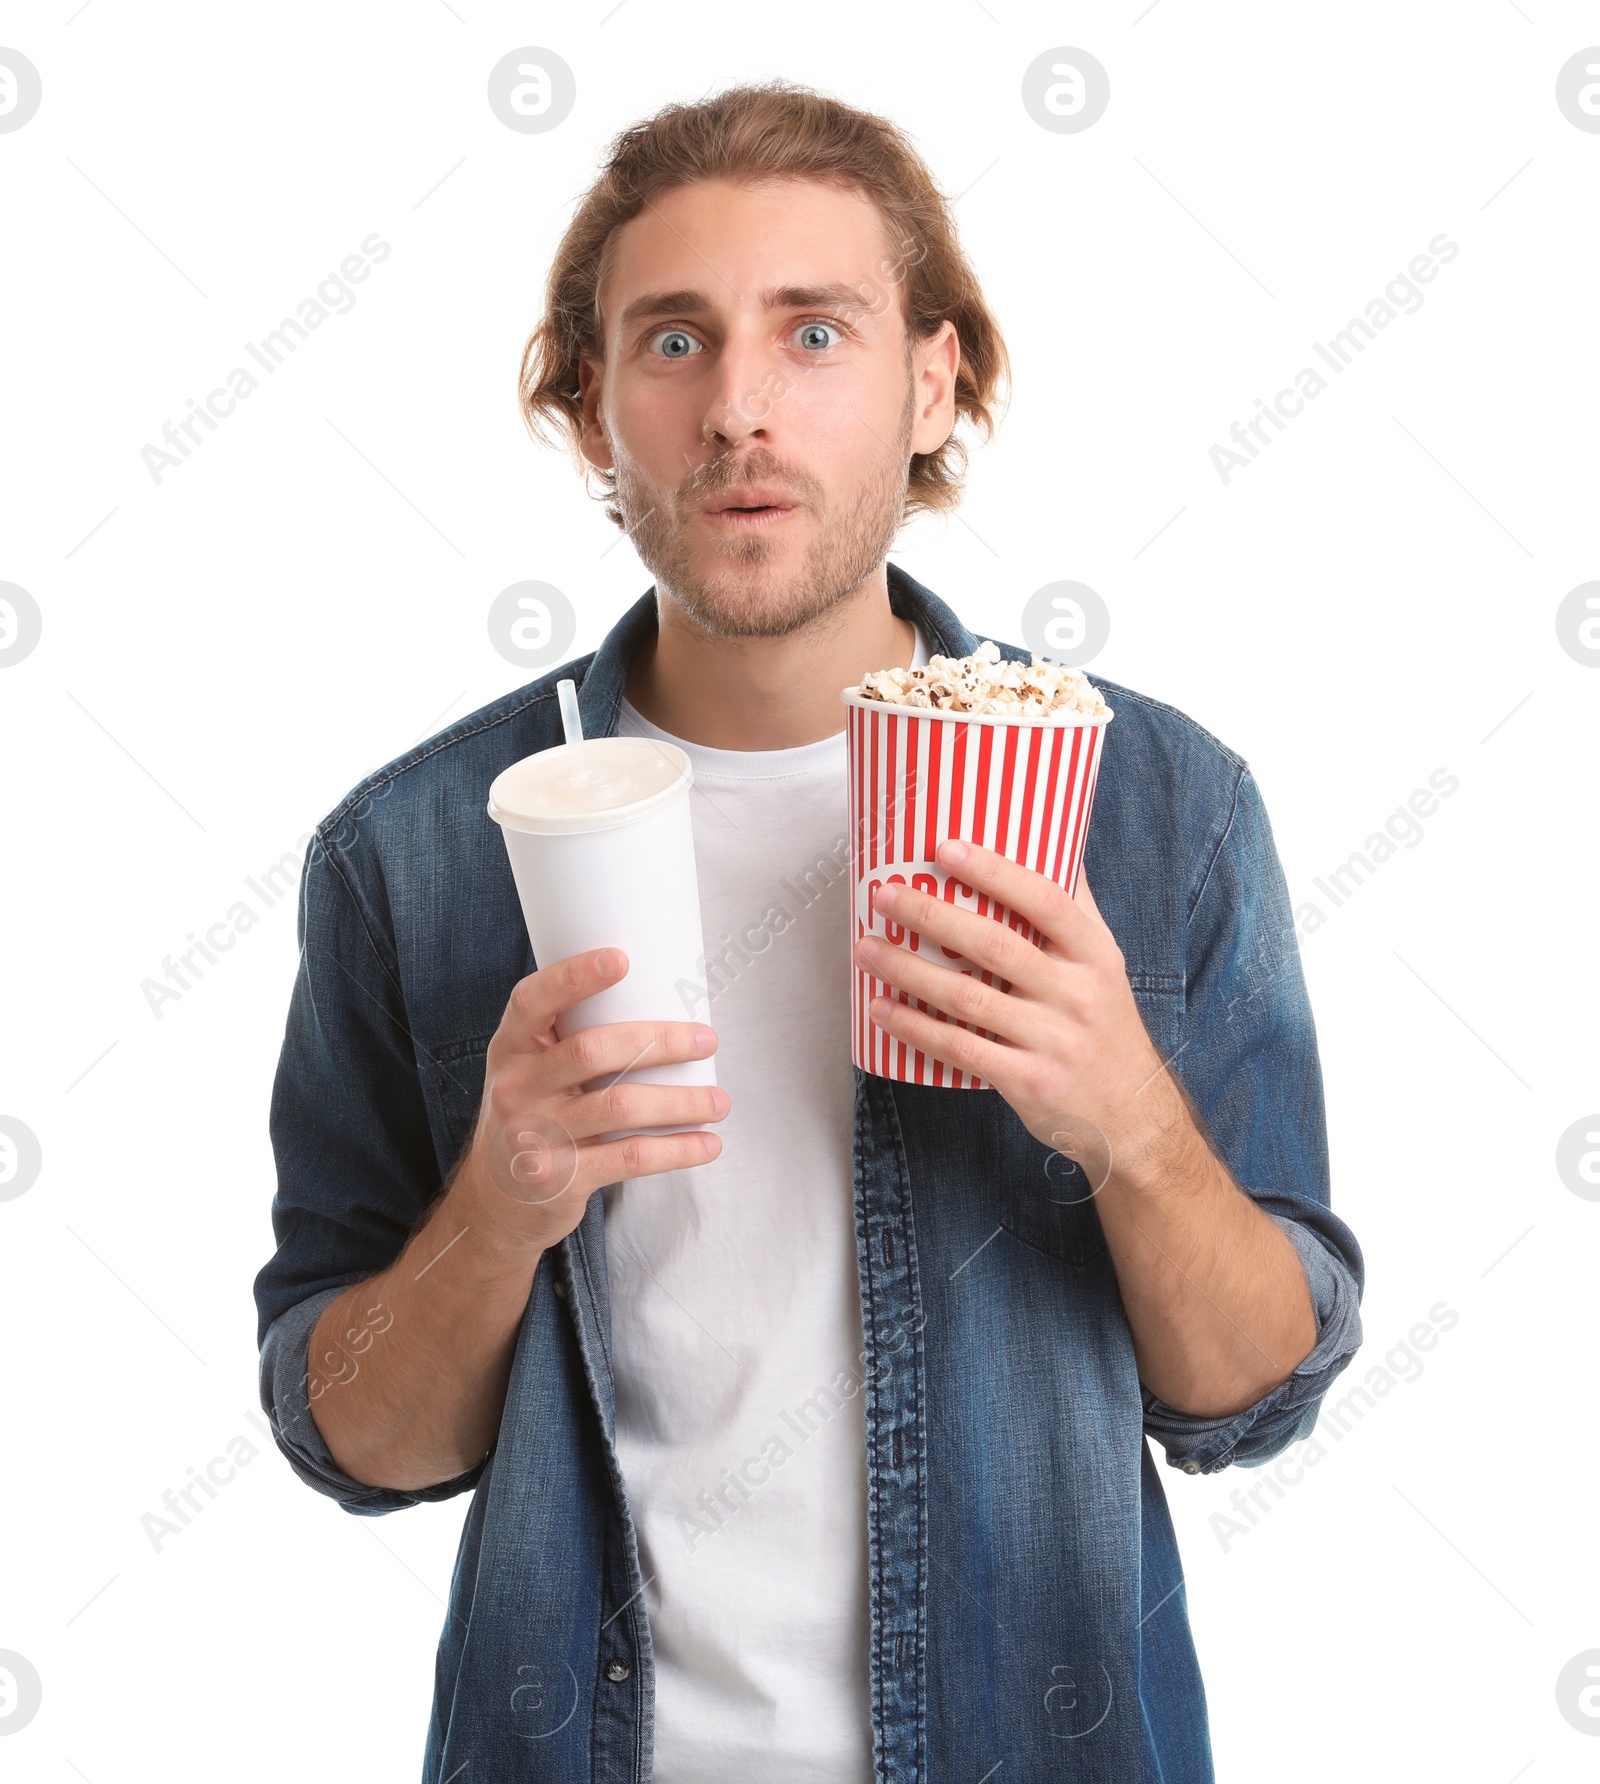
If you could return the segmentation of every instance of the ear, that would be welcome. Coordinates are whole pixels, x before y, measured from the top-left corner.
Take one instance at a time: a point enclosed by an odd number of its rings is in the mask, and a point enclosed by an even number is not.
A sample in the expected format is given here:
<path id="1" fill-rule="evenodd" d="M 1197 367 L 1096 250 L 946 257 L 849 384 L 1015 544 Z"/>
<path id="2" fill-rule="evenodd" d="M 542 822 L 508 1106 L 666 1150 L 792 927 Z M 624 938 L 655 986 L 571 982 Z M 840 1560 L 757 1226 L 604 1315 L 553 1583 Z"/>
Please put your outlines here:
<path id="1" fill-rule="evenodd" d="M 918 344 L 914 354 L 915 407 L 911 447 L 913 454 L 924 455 L 938 451 L 952 433 L 955 423 L 955 394 L 960 358 L 960 346 L 954 323 L 945 317 L 938 333 L 927 341 Z"/>
<path id="2" fill-rule="evenodd" d="M 579 393 L 582 403 L 583 425 L 580 441 L 581 455 L 595 468 L 605 470 L 614 469 L 613 457 L 600 414 L 600 404 L 604 366 L 585 355 L 579 362 Z"/>

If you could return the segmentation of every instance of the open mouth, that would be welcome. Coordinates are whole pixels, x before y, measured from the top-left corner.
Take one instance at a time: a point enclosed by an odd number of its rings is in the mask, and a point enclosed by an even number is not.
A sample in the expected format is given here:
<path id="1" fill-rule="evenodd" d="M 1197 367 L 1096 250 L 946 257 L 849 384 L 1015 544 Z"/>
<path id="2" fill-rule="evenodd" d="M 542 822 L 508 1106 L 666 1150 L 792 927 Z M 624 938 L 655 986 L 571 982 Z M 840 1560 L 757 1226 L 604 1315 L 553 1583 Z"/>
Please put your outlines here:
<path id="1" fill-rule="evenodd" d="M 795 511 L 791 505 L 765 504 L 752 506 L 738 506 L 702 511 L 708 520 L 718 525 L 745 529 L 774 524 Z"/>

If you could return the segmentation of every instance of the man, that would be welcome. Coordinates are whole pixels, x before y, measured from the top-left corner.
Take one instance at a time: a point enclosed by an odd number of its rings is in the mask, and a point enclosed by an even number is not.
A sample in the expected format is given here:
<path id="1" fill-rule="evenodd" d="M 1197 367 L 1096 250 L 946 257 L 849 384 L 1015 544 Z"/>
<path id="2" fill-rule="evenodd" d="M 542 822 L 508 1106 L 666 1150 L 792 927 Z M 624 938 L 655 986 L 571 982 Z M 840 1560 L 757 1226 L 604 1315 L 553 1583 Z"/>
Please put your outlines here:
<path id="1" fill-rule="evenodd" d="M 851 1067 L 843 688 L 870 670 L 972 652 L 979 639 L 886 554 L 908 512 L 954 504 L 957 418 L 985 426 L 1005 351 L 925 166 L 890 124 L 779 82 L 668 110 L 623 136 L 561 246 L 521 382 L 525 414 L 566 425 L 656 580 L 595 651 L 478 712 L 374 774 L 319 825 L 302 887 L 300 967 L 273 1101 L 278 1251 L 258 1280 L 264 1406 L 297 1474 L 365 1516 L 474 1489 L 440 1649 L 424 1779 L 841 1780 L 1210 1780 L 1209 1733 L 1173 1534 L 1146 1433 L 1188 1474 L 1266 1461 L 1311 1429 L 1322 1394 L 1359 1345 L 1360 1250 L 1329 1206 L 1320 1070 L 1281 874 L 1256 786 L 1238 758 L 1176 711 L 1116 686 L 1081 889 L 1072 901 L 1042 876 L 973 849 L 961 876 L 1037 921 L 1046 945 L 902 889 L 895 918 L 1004 968 L 1008 994 L 902 957 L 872 971 L 1001 1037 L 994 1043 L 902 1004 L 873 1006 L 882 1027 L 991 1080 L 992 1091 L 919 1089 Z M 504 765 L 562 740 L 554 683 L 576 679 L 586 733 L 670 737 L 691 755 L 706 972 L 681 1020 L 604 1026 L 558 1042 L 555 1016 L 627 969 L 615 950 L 534 963 L 485 791 Z M 716 1051 L 718 1088 L 582 1087 L 634 1063 Z M 537 1125 L 557 1138 L 534 1185 L 509 1176 L 507 1134 Z M 623 1123 L 681 1131 L 601 1143 Z"/>

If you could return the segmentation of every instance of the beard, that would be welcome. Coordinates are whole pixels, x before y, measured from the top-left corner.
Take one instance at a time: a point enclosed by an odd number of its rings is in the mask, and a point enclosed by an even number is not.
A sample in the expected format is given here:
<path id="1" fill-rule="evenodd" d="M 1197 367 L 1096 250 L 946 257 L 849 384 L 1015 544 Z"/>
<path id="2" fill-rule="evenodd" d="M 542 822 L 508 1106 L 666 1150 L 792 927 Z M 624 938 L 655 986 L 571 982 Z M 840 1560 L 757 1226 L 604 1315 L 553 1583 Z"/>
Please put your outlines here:
<path id="1" fill-rule="evenodd" d="M 860 486 L 840 509 L 829 505 L 816 480 L 761 448 L 735 461 L 724 455 L 693 471 L 678 489 L 661 494 L 623 452 L 615 452 L 615 505 L 642 561 L 655 577 L 658 593 L 676 603 L 706 634 L 722 637 L 770 637 L 787 635 L 813 624 L 856 590 L 882 564 L 903 523 L 910 472 L 910 444 L 915 408 L 915 386 L 909 379 L 896 440 L 876 459 Z M 808 507 L 813 528 L 801 562 L 786 570 L 776 567 L 790 544 L 767 534 L 706 535 L 722 568 L 697 565 L 692 542 L 696 508 L 717 491 L 755 482 L 773 484 Z"/>

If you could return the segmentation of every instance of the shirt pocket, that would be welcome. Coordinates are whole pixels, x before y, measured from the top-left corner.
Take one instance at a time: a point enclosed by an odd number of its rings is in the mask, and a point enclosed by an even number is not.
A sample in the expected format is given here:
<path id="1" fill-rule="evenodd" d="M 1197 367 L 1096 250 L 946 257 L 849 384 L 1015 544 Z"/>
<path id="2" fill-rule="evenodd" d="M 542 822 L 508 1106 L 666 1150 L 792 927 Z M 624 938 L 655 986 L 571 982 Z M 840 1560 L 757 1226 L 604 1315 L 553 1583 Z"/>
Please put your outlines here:
<path id="1" fill-rule="evenodd" d="M 1031 1155 L 1001 1177 L 997 1218 L 1001 1227 L 1015 1238 L 1055 1260 L 1078 1268 L 1106 1258 L 1107 1246 L 1095 1204 L 1096 1184 L 1104 1184 L 1105 1161 L 1093 1134 L 1084 1129 L 1053 1148 L 1028 1136 Z M 1183 976 L 1179 972 L 1130 969 L 1128 976 L 1140 1014 L 1162 1060 L 1173 1060 L 1183 1045 Z"/>

